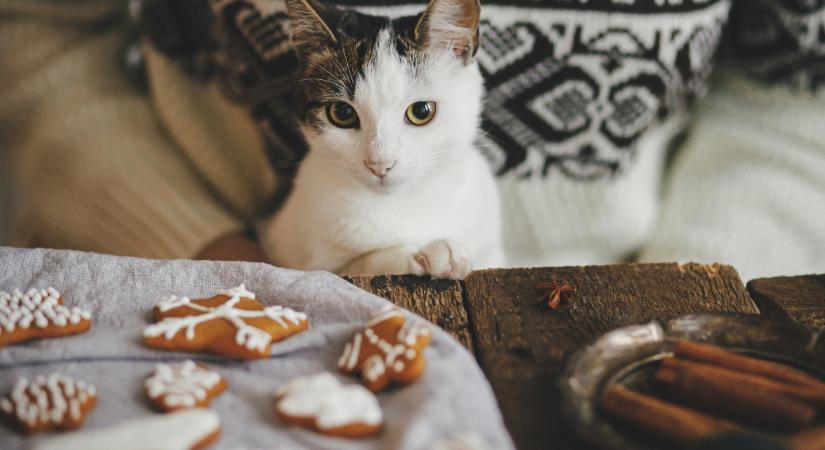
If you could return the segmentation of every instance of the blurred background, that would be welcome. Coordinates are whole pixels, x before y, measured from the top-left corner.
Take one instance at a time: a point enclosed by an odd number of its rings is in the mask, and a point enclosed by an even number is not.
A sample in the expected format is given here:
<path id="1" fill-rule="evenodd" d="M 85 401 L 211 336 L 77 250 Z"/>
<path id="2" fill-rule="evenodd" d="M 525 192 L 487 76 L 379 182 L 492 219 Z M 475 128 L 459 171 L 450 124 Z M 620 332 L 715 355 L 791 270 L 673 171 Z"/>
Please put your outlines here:
<path id="1" fill-rule="evenodd" d="M 10 194 L 8 181 L 10 176 L 8 163 L 4 152 L 0 149 L 0 245 L 5 244 L 7 232 L 6 228 L 7 218 L 10 212 Z"/>
<path id="2" fill-rule="evenodd" d="M 734 265 L 744 277 L 825 272 L 825 30 L 825 2 L 800 0 L 568 1 L 491 0 L 483 3 L 478 60 L 488 92 L 479 145 L 496 173 L 502 195 L 505 245 L 509 265 L 527 267 L 661 261 L 725 262 Z M 230 234 L 245 233 L 270 212 L 289 176 L 281 176 L 278 153 L 295 134 L 287 102 L 269 91 L 287 91 L 297 60 L 290 47 L 283 1 L 0 0 L 0 243 L 74 249 L 151 258 L 192 258 Z M 336 0 L 329 3 L 381 5 L 384 14 L 419 11 L 425 2 L 393 10 L 401 2 Z M 208 10 L 223 5 L 232 20 Z M 11 196 L 7 185 L 14 174 L 16 192 Z"/>

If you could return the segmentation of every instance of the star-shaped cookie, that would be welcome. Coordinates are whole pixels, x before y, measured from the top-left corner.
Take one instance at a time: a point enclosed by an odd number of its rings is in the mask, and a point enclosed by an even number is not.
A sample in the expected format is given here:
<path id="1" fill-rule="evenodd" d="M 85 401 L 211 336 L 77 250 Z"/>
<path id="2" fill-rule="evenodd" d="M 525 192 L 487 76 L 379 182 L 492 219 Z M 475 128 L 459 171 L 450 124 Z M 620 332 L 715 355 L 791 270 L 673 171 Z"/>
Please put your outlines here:
<path id="1" fill-rule="evenodd" d="M 243 284 L 235 288 L 221 292 L 210 298 L 193 300 L 187 297 L 172 297 L 154 307 L 153 314 L 158 323 L 146 327 L 143 334 L 145 345 L 157 348 L 182 351 L 203 351 L 241 359 L 263 358 L 269 356 L 272 342 L 279 341 L 308 328 L 308 320 L 305 314 L 280 306 L 264 306 L 255 300 L 255 294 L 246 290 Z"/>
<path id="2" fill-rule="evenodd" d="M 339 368 L 344 374 L 356 374 L 361 373 L 364 385 L 373 392 L 378 392 L 392 382 L 407 384 L 417 379 L 423 372 L 426 364 L 423 352 L 430 342 L 431 334 L 427 327 L 409 322 L 398 308 L 392 308 L 377 315 L 368 322 L 364 331 L 356 334 L 351 342 L 347 343 L 343 353 L 338 362 Z"/>

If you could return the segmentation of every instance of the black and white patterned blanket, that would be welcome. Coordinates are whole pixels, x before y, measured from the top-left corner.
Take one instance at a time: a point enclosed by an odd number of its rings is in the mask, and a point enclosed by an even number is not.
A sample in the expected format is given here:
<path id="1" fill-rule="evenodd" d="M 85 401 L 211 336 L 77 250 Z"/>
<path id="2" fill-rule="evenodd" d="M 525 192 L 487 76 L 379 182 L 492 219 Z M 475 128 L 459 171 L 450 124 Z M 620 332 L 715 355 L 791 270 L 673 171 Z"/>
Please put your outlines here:
<path id="1" fill-rule="evenodd" d="M 493 0 L 483 2 L 479 62 L 486 81 L 487 95 L 480 145 L 500 177 L 543 178 L 557 172 L 579 183 L 615 176 L 634 163 L 637 140 L 648 130 L 672 116 L 685 113 L 695 98 L 705 95 L 723 33 L 728 31 L 724 63 L 734 66 L 767 83 L 786 83 L 807 91 L 825 87 L 825 0 Z M 260 2 L 256 0 L 182 0 L 174 2 L 146 0 L 140 15 L 143 26 L 157 47 L 181 61 L 194 76 L 219 78 L 228 97 L 249 106 L 266 138 L 274 166 L 287 171 L 306 150 L 295 128 L 289 87 L 297 63 L 290 46 L 283 2 Z M 403 4 L 389 0 L 334 0 L 335 4 L 393 15 L 408 14 L 422 8 L 423 3 Z"/>

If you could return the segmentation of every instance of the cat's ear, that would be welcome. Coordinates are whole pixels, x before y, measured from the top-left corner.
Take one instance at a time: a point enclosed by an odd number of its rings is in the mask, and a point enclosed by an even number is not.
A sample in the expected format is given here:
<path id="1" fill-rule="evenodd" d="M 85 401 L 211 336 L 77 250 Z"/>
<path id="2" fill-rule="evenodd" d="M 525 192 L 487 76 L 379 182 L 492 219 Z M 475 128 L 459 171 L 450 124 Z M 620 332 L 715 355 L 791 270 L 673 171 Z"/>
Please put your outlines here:
<path id="1" fill-rule="evenodd" d="M 474 56 L 478 48 L 478 30 L 480 18 L 480 0 L 430 0 L 426 9 L 419 19 L 415 29 L 416 40 L 427 47 L 451 49 L 459 57 L 466 61 Z"/>
<path id="2" fill-rule="evenodd" d="M 287 11 L 290 22 L 290 33 L 293 44 L 299 51 L 306 51 L 325 46 L 330 46 L 336 44 L 338 40 L 331 25 L 335 11 L 314 0 L 286 0 Z"/>

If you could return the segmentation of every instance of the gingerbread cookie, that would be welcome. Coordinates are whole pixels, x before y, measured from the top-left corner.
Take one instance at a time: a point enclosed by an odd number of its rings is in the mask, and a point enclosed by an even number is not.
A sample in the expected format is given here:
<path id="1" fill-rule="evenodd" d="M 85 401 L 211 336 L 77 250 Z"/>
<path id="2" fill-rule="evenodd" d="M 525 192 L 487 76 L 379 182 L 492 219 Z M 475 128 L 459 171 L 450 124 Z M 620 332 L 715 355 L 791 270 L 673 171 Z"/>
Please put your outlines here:
<path id="1" fill-rule="evenodd" d="M 220 438 L 221 428 L 219 416 L 213 411 L 205 409 L 192 409 L 160 415 L 154 415 L 102 429 L 75 433 L 38 442 L 34 445 L 33 450 L 139 450 L 154 449 L 177 450 L 201 450 L 216 442 Z"/>
<path id="2" fill-rule="evenodd" d="M 25 378 L 19 379 L 8 398 L 0 398 L 0 412 L 26 433 L 33 433 L 50 429 L 67 430 L 79 428 L 83 423 L 85 417 L 94 407 L 96 403 L 95 389 L 81 381 L 76 381 L 66 375 L 54 374 L 47 377 L 40 375 L 32 382 Z"/>
<path id="3" fill-rule="evenodd" d="M 216 372 L 209 370 L 206 366 L 198 364 L 191 360 L 178 364 L 159 364 L 152 375 L 145 381 L 145 389 L 147 396 L 154 405 L 163 412 L 169 412 L 183 409 L 207 407 L 212 399 L 224 391 L 227 386 L 226 381 Z"/>
<path id="4" fill-rule="evenodd" d="M 431 335 L 430 330 L 425 326 L 410 324 L 398 308 L 390 308 L 374 317 L 368 322 L 365 330 L 356 334 L 352 341 L 346 344 L 344 351 L 338 362 L 339 369 L 346 374 L 354 374 L 361 373 L 365 386 L 373 392 L 378 392 L 392 382 L 406 384 L 415 380 L 422 374 L 426 364 L 423 351 L 430 341 Z"/>
<path id="5" fill-rule="evenodd" d="M 357 438 L 376 434 L 382 427 L 383 418 L 381 410 L 375 395 L 360 385 L 342 385 L 331 373 L 325 372 L 310 376 L 296 378 L 280 389 L 276 396 L 276 413 L 284 422 L 330 435 Z"/>
<path id="6" fill-rule="evenodd" d="M 156 306 L 153 311 L 155 319 L 161 321 L 144 329 L 144 343 L 157 348 L 184 351 L 206 351 L 231 357 L 248 359 L 269 357 L 271 342 L 282 340 L 308 328 L 308 320 L 305 314 L 280 306 L 263 306 L 255 300 L 255 295 L 241 285 L 210 298 L 192 300 L 187 297 L 172 297 Z"/>
<path id="7" fill-rule="evenodd" d="M 70 308 L 63 305 L 63 300 L 58 291 L 50 287 L 44 290 L 31 289 L 24 294 L 17 290 L 10 294 L 6 292 L 0 291 L 0 347 L 7 345 L 36 339 L 58 337 L 82 333 L 88 331 L 91 325 L 91 317 L 89 313 L 78 308 Z"/>

